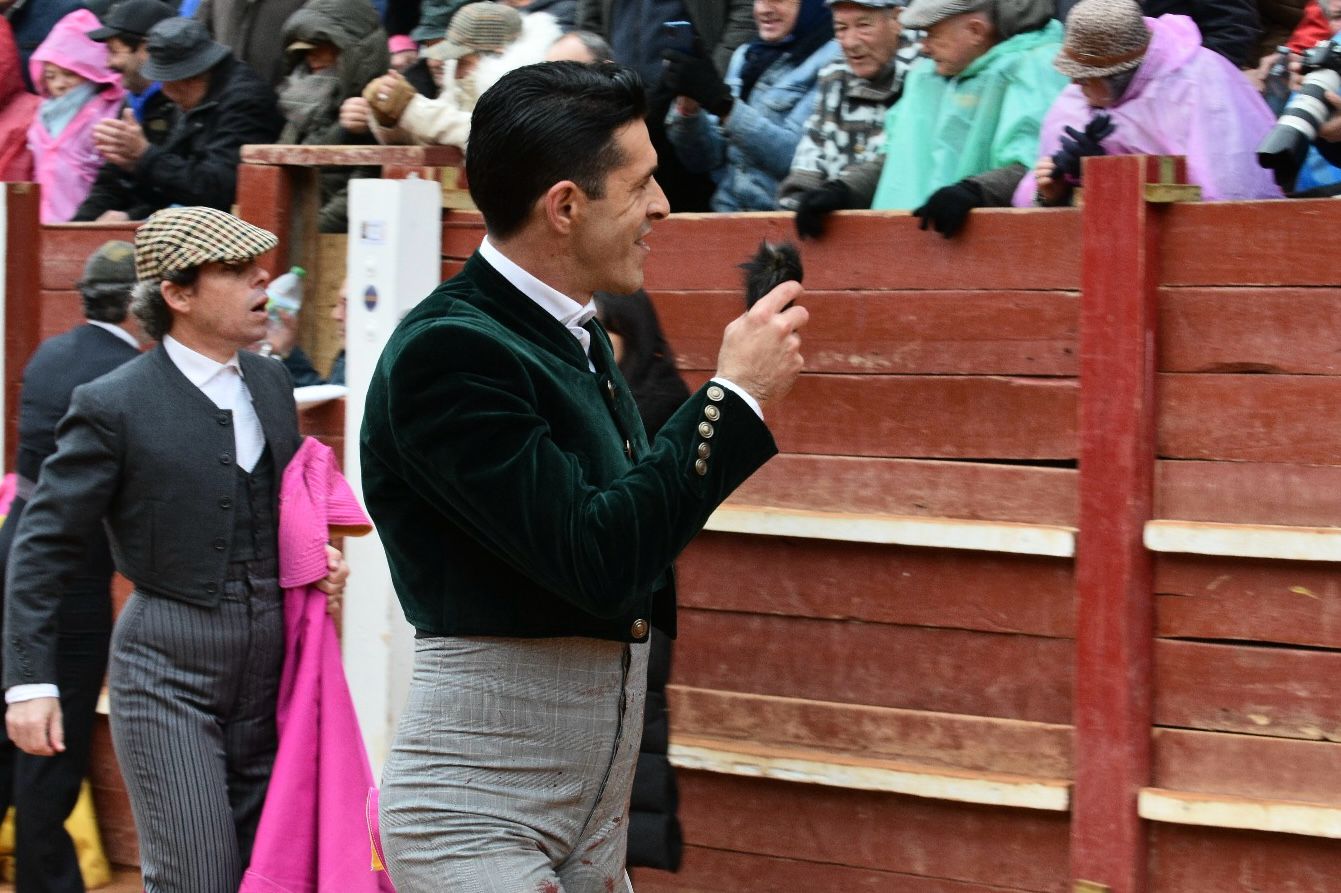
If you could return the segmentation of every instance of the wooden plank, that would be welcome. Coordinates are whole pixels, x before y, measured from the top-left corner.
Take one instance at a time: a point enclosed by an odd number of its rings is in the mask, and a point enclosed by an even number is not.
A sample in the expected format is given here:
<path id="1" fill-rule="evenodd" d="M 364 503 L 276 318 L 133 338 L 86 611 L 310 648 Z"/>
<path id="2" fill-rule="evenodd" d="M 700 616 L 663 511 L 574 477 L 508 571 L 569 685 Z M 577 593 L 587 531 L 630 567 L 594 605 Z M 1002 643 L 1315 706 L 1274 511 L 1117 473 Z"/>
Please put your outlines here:
<path id="1" fill-rule="evenodd" d="M 379 166 L 391 164 L 425 167 L 460 166 L 464 164 L 464 154 L 461 149 L 451 146 L 313 145 L 268 145 L 254 144 L 241 147 L 241 158 L 244 165 L 272 165 L 292 167 L 319 166 Z"/>
<path id="2" fill-rule="evenodd" d="M 41 341 L 84 323 L 82 299 L 78 291 L 72 290 L 42 290 L 37 314 Z"/>
<path id="3" fill-rule="evenodd" d="M 1166 372 L 1228 372 L 1341 374 L 1341 352 L 1337 352 L 1332 333 L 1341 330 L 1341 293 L 1335 288 L 1165 288 L 1160 292 L 1159 369 Z"/>
<path id="4" fill-rule="evenodd" d="M 1341 652 L 1160 640 L 1155 645 L 1155 721 L 1162 726 L 1316 740 L 1341 741 L 1341 690 L 1334 681 L 1341 676 Z"/>
<path id="5" fill-rule="evenodd" d="M 1088 159 L 1082 232 L 1085 246 L 1081 316 L 1080 517 L 1076 567 L 1077 605 L 1075 665 L 1076 784 L 1073 800 L 1071 879 L 1103 883 L 1119 893 L 1144 893 L 1146 836 L 1134 808 L 1138 791 L 1149 779 L 1150 657 L 1153 610 L 1151 558 L 1141 545 L 1142 526 L 1152 516 L 1155 430 L 1154 363 L 1160 221 L 1144 198 L 1144 184 L 1153 180 L 1155 158 L 1127 157 Z"/>
<path id="6" fill-rule="evenodd" d="M 471 255 L 479 246 L 486 233 L 482 217 L 478 212 L 462 210 L 444 211 L 442 226 L 443 250 L 444 258 L 463 261 Z"/>
<path id="7" fill-rule="evenodd" d="M 1168 553 L 1185 553 L 1234 557 L 1264 558 L 1281 560 L 1335 562 L 1341 561 L 1341 528 L 1238 524 L 1195 521 L 1153 520 L 1145 525 L 1144 542 L 1150 551 Z"/>
<path id="8" fill-rule="evenodd" d="M 809 371 L 839 373 L 966 374 L 1073 376 L 1077 375 L 1078 297 L 1074 292 L 1007 291 L 808 291 L 802 301 L 812 315 L 804 333 L 806 367 Z M 686 369 L 714 370 L 724 327 L 743 311 L 742 290 L 733 282 L 722 282 L 723 291 L 663 291 L 652 294 L 664 330 L 680 365 Z"/>
<path id="9" fill-rule="evenodd" d="M 1008 521 L 1076 526 L 1076 469 L 986 463 L 793 454 L 775 456 L 736 490 L 727 504 L 763 505 L 813 510 Z"/>
<path id="10" fill-rule="evenodd" d="M 1185 555 L 1160 555 L 1155 562 L 1156 632 L 1160 637 L 1215 639 L 1281 643 L 1341 649 L 1341 576 L 1334 565 Z"/>
<path id="11" fill-rule="evenodd" d="M 43 231 L 39 226 L 40 191 L 33 183 L 0 184 L 4 191 L 3 226 L 4 245 L 0 249 L 5 261 L 3 276 L 3 318 L 4 412 L 4 469 L 14 469 L 18 444 L 18 422 L 23 369 L 40 340 L 40 313 L 35 312 L 33 297 L 39 294 L 42 263 L 41 243 Z"/>
<path id="12" fill-rule="evenodd" d="M 1341 378 L 1324 376 L 1196 374 L 1167 374 L 1159 376 L 1159 455 L 1166 458 L 1325 464 L 1341 464 Z"/>
<path id="13" fill-rule="evenodd" d="M 1140 815 L 1147 820 L 1169 823 L 1293 834 L 1341 840 L 1341 807 L 1299 802 L 1189 793 L 1148 787 L 1141 792 L 1139 800 Z"/>
<path id="14" fill-rule="evenodd" d="M 930 767 L 882 758 L 742 742 L 725 742 L 718 739 L 680 737 L 670 741 L 668 755 L 670 763 L 679 770 L 692 770 L 856 790 L 875 791 L 929 799 L 1065 813 L 1069 807 L 1069 782 L 1061 779 L 1046 779 L 1011 774 Z"/>
<path id="15" fill-rule="evenodd" d="M 891 707 L 1058 723 L 1070 721 L 1072 646 L 1068 640 L 1016 635 L 766 616 L 688 609 L 681 612 L 675 681 L 697 687 Z"/>
<path id="16" fill-rule="evenodd" d="M 1335 273 L 1317 259 L 1316 242 L 1319 233 L 1333 232 L 1341 223 L 1341 208 L 1329 199 L 1291 200 L 1287 206 L 1279 202 L 1217 202 L 1175 205 L 1167 210 L 1165 236 L 1160 246 L 1161 284 L 1169 286 L 1336 286 Z"/>
<path id="17" fill-rule="evenodd" d="M 46 225 L 41 227 L 41 270 L 40 287 L 45 290 L 71 290 L 82 277 L 84 266 L 89 256 L 108 240 L 133 241 L 138 222 L 110 224 L 72 224 Z M 33 250 L 30 242 L 24 246 L 24 250 Z M 23 241 L 27 242 L 30 237 L 25 235 Z"/>
<path id="18" fill-rule="evenodd" d="M 1161 788 L 1197 793 L 1311 802 L 1341 807 L 1341 744 L 1224 733 L 1199 732 L 1181 729 L 1156 729 L 1154 740 L 1154 770 L 1152 783 Z"/>
<path id="19" fill-rule="evenodd" d="M 683 771 L 678 773 L 681 795 L 680 814 L 687 844 L 748 853 L 976 883 L 990 883 L 1023 890 L 1063 890 L 1066 860 L 1066 817 L 1062 814 L 946 802 L 864 791 L 819 788 L 809 785 Z"/>
<path id="20" fill-rule="evenodd" d="M 1071 730 L 1069 726 L 731 692 L 672 685 L 668 689 L 672 735 L 748 741 L 889 758 L 948 768 L 998 772 L 1044 778 L 1068 778 L 1071 773 Z"/>
<path id="21" fill-rule="evenodd" d="M 630 873 L 635 889 L 640 893 L 759 893 L 841 891 L 845 893 L 1019 893 L 1019 888 L 966 882 L 887 871 L 854 868 L 842 865 L 744 853 L 691 845 L 685 847 L 682 867 L 675 873 L 644 868 L 632 869 Z"/>
<path id="22" fill-rule="evenodd" d="M 851 289 L 855 283 L 868 290 L 915 289 L 962 289 L 1077 290 L 1080 279 L 1079 212 L 1071 209 L 1034 211 L 978 209 L 960 235 L 951 241 L 918 229 L 918 221 L 903 212 L 845 212 L 834 215 L 825 239 L 800 243 L 808 287 L 818 290 Z M 649 240 L 652 250 L 645 268 L 648 292 L 729 289 L 741 280 L 738 265 L 753 255 L 762 239 L 796 241 L 792 214 L 770 212 L 727 214 L 675 214 L 655 225 Z"/>
<path id="23" fill-rule="evenodd" d="M 307 230 L 315 235 L 314 207 L 310 189 L 301 189 L 303 182 L 310 187 L 316 185 L 305 171 L 290 168 L 270 167 L 258 164 L 244 164 L 239 167 L 235 209 L 237 216 L 273 233 L 278 239 L 277 248 L 260 256 L 260 264 L 274 278 L 286 271 L 292 262 L 310 266 L 297 258 L 301 257 L 304 223 L 301 211 L 306 210 L 314 216 L 307 221 Z M 304 199 L 306 207 L 299 203 Z"/>
<path id="24" fill-rule="evenodd" d="M 742 612 L 1063 637 L 1074 635 L 1073 578 L 1070 562 L 1039 557 L 985 553 L 969 554 L 940 550 L 759 537 L 706 532 L 696 538 L 677 563 L 680 606 Z M 722 568 L 730 568 L 733 586 L 720 586 Z"/>
<path id="25" fill-rule="evenodd" d="M 766 417 L 770 429 L 783 452 L 888 457 L 1042 460 L 1065 460 L 1076 458 L 1076 405 L 1078 388 L 1074 380 L 944 376 L 826 375 L 803 374 L 786 398 L 767 408 Z M 709 378 L 708 373 L 690 373 L 685 377 L 695 389 Z"/>
<path id="26" fill-rule="evenodd" d="M 1283 834 L 1203 828 L 1177 825 L 1157 824 L 1151 830 L 1151 880 L 1154 893 L 1328 893 L 1335 893 L 1341 872 L 1341 847 L 1331 840 Z"/>
<path id="27" fill-rule="evenodd" d="M 1341 467 L 1292 463 L 1254 462 L 1222 462 L 1183 460 L 1163 460 L 1156 464 L 1156 518 L 1305 526 L 1329 526 L 1339 523 L 1335 494 L 1341 490 Z"/>

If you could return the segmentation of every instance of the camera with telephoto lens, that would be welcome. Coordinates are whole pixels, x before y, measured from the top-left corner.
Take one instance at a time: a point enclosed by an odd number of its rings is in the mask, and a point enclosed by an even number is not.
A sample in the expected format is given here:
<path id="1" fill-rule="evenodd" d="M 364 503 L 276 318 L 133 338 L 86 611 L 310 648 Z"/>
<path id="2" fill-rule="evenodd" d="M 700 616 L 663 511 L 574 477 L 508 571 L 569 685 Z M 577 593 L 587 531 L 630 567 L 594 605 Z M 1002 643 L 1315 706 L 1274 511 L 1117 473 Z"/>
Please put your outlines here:
<path id="1" fill-rule="evenodd" d="M 1301 59 L 1302 83 L 1258 148 L 1257 153 L 1259 165 L 1272 171 L 1277 184 L 1285 191 L 1291 191 L 1309 149 L 1318 134 L 1318 129 L 1336 112 L 1323 96 L 1327 92 L 1341 93 L 1341 34 L 1304 52 Z"/>

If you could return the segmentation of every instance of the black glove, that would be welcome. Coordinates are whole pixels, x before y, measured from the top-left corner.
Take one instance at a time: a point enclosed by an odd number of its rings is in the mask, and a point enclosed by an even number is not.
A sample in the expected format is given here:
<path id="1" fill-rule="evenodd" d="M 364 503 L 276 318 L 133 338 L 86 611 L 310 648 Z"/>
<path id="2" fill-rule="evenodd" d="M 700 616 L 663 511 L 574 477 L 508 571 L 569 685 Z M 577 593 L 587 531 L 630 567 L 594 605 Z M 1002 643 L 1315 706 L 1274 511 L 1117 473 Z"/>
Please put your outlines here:
<path id="1" fill-rule="evenodd" d="M 703 108 L 717 116 L 722 117 L 728 114 L 733 104 L 733 96 L 709 58 L 692 55 L 674 50 L 666 50 L 663 55 L 665 66 L 661 84 L 673 95 L 687 97 L 694 100 Z"/>
<path id="2" fill-rule="evenodd" d="M 1092 117 L 1082 133 L 1069 126 L 1064 128 L 1065 134 L 1060 140 L 1061 147 L 1052 157 L 1054 164 L 1054 178 L 1073 186 L 1080 185 L 1081 158 L 1091 156 L 1100 156 L 1108 154 L 1100 142 L 1115 132 L 1116 126 L 1107 113 L 1101 112 Z"/>
<path id="3" fill-rule="evenodd" d="M 984 196 L 981 186 L 967 179 L 939 189 L 930 195 L 923 205 L 913 211 L 913 215 L 920 218 L 920 230 L 926 230 L 929 225 L 948 239 L 955 235 L 963 226 L 970 211 L 984 204 Z"/>
<path id="4" fill-rule="evenodd" d="M 811 238 L 818 239 L 824 235 L 828 215 L 835 211 L 855 207 L 855 198 L 850 188 L 840 180 L 831 180 L 816 188 L 801 193 L 797 201 L 795 224 L 798 235 L 803 239 Z"/>

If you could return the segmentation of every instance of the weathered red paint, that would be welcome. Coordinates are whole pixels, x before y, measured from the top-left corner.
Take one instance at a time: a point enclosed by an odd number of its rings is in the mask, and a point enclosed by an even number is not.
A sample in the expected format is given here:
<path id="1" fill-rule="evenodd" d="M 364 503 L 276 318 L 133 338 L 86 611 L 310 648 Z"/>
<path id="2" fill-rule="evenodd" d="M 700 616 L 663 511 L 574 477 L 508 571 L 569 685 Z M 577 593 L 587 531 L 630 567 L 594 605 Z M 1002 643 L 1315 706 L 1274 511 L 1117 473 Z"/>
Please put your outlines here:
<path id="1" fill-rule="evenodd" d="M 40 285 L 37 265 L 18 262 L 23 256 L 36 256 L 38 247 L 39 195 L 37 187 L 32 184 L 0 183 L 5 192 L 6 234 L 5 256 L 10 259 L 3 273 L 5 277 L 5 345 L 5 451 L 4 460 L 6 470 L 14 467 L 18 437 L 18 408 L 23 367 L 39 340 L 40 314 L 32 312 L 31 308 L 38 300 Z"/>

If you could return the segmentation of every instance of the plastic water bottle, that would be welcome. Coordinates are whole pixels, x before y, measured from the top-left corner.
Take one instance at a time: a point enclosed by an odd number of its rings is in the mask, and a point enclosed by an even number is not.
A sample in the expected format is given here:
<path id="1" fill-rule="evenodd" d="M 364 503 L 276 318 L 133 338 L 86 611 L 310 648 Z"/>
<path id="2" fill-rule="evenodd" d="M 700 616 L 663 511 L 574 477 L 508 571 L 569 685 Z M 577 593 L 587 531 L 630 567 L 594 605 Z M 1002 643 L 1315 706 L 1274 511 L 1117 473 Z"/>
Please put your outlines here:
<path id="1" fill-rule="evenodd" d="M 268 299 L 267 309 L 272 318 L 277 318 L 280 310 L 292 315 L 297 314 L 303 302 L 303 281 L 307 273 L 302 267 L 294 266 L 288 272 L 281 275 L 271 282 L 266 291 Z"/>

